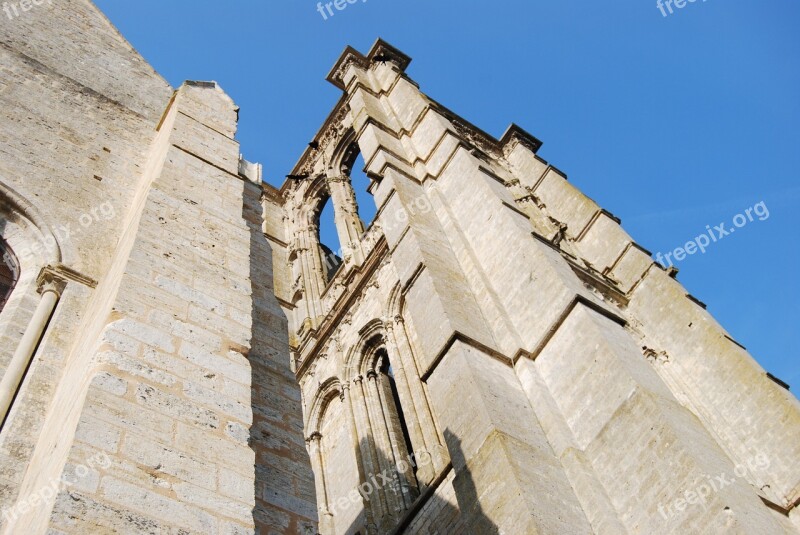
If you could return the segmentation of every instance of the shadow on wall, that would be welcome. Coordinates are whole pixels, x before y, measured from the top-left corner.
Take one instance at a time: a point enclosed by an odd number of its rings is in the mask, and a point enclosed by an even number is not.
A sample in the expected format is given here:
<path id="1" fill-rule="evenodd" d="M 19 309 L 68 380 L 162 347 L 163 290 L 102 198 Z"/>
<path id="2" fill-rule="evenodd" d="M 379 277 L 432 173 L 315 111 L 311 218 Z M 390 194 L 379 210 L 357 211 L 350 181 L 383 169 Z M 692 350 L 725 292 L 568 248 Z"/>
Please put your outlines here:
<path id="1" fill-rule="evenodd" d="M 486 534 L 495 534 L 499 532 L 498 527 L 484 514 L 474 482 L 469 471 L 465 469 L 456 473 L 453 484 L 461 513 L 461 519 L 464 525 L 468 526 L 467 533 Z M 449 429 L 445 429 L 444 434 L 445 442 L 449 451 L 453 466 L 462 466 L 466 464 L 461 446 L 461 441 Z"/>
<path id="2" fill-rule="evenodd" d="M 380 518 L 374 518 L 370 501 L 381 500 L 385 503 L 389 499 L 388 494 L 402 492 L 393 476 L 397 475 L 397 468 L 393 467 L 390 478 L 380 478 L 377 474 L 390 475 L 385 471 L 376 473 L 366 472 L 363 482 L 390 479 L 396 483 L 387 483 L 370 493 L 362 493 L 362 503 L 358 505 L 360 509 L 357 520 L 343 532 L 340 526 L 336 526 L 336 534 L 357 535 L 398 535 L 402 534 L 415 535 L 495 535 L 499 533 L 498 528 L 483 512 L 473 480 L 466 470 L 456 474 L 453 483 L 457 507 L 444 498 L 449 494 L 441 485 L 447 485 L 452 468 L 448 468 L 446 473 L 435 479 L 430 487 L 420 489 L 420 494 L 406 510 L 394 510 Z M 448 430 L 444 432 L 451 459 L 463 458 L 460 440 Z M 380 466 L 394 466 L 377 448 L 372 448 L 372 455 L 376 457 Z M 370 451 L 367 443 L 362 441 L 360 451 Z M 356 455 L 360 457 L 360 452 L 356 450 Z M 419 463 L 425 462 L 422 456 Z"/>
<path id="3" fill-rule="evenodd" d="M 249 356 L 252 372 L 251 401 L 253 417 L 249 440 L 250 447 L 255 451 L 255 503 L 253 517 L 257 533 L 278 533 L 312 535 L 317 534 L 317 514 L 313 475 L 304 440 L 300 388 L 289 366 L 289 347 L 287 319 L 274 294 L 272 247 L 263 234 L 262 223 L 261 188 L 249 182 L 245 182 L 243 205 L 243 216 L 250 230 L 250 274 L 252 289 L 252 335 Z"/>

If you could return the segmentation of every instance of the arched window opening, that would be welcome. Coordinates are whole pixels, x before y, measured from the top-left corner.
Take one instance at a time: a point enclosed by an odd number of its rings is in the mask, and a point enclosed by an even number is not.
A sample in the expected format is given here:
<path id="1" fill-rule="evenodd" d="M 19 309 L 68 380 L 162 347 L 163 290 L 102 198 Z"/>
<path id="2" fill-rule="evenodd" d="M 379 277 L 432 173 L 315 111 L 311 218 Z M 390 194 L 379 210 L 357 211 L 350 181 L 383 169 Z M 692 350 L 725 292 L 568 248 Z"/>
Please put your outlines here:
<path id="1" fill-rule="evenodd" d="M 1 312 L 13 290 L 19 277 L 19 264 L 17 259 L 10 247 L 0 237 L 0 310 Z"/>
<path id="2" fill-rule="evenodd" d="M 342 171 L 350 177 L 350 181 L 355 195 L 358 213 L 365 229 L 369 227 L 375 219 L 377 208 L 373 196 L 369 193 L 369 189 L 371 182 L 365 171 L 366 164 L 357 143 L 353 142 L 349 147 L 342 164 Z"/>
<path id="3" fill-rule="evenodd" d="M 322 265 L 326 283 L 330 281 L 335 275 L 342 263 L 342 248 L 336 227 L 333 204 L 329 198 L 323 202 L 323 207 L 319 214 L 318 225 L 320 252 L 320 256 L 322 260 Z"/>
<path id="4" fill-rule="evenodd" d="M 394 373 L 388 354 L 385 349 L 379 349 L 378 354 L 381 365 L 380 372 L 390 388 L 393 405 L 390 409 L 394 409 L 390 415 L 390 420 L 396 420 L 401 431 L 406 450 L 406 454 L 415 459 L 414 451 L 406 419 L 402 407 Z M 413 471 L 416 475 L 416 463 L 413 463 Z"/>
<path id="5" fill-rule="evenodd" d="M 363 157 L 359 151 L 350 175 L 352 185 L 354 189 L 359 210 L 359 215 L 364 223 L 364 227 L 367 228 L 371 225 L 375 218 L 377 209 L 373 196 L 369 192 L 371 181 L 366 174 L 365 170 L 365 163 Z"/>

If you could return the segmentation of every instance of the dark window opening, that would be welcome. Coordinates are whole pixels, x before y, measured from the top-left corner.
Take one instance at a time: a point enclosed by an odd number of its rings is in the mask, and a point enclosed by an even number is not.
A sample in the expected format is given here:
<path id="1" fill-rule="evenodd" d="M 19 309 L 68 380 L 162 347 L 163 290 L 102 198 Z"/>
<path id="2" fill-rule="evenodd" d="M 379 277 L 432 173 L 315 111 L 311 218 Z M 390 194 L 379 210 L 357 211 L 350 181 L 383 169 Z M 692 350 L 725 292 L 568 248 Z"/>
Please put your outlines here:
<path id="1" fill-rule="evenodd" d="M 319 215 L 318 226 L 321 261 L 326 283 L 332 280 L 342 263 L 342 249 L 336 227 L 333 203 L 329 198 L 324 201 L 324 205 Z"/>
<path id="2" fill-rule="evenodd" d="M 1 312 L 15 286 L 19 276 L 19 264 L 13 252 L 7 244 L 0 237 L 0 310 Z"/>
<path id="3" fill-rule="evenodd" d="M 393 369 L 389 360 L 388 355 L 385 350 L 381 350 L 382 360 L 382 365 L 381 372 L 388 378 L 388 382 L 390 386 L 396 412 L 400 425 L 406 448 L 408 454 L 413 456 L 414 452 L 406 420 L 403 411 Z M 412 462 L 414 474 L 417 471 L 416 464 Z"/>
<path id="4" fill-rule="evenodd" d="M 351 184 L 354 192 L 359 215 L 365 229 L 369 227 L 375 219 L 377 208 L 373 196 L 369 193 L 369 188 L 372 182 L 366 174 L 365 169 L 366 165 L 363 157 L 357 144 L 353 143 L 348 150 L 343 161 L 343 167 L 342 171 L 350 177 Z"/>

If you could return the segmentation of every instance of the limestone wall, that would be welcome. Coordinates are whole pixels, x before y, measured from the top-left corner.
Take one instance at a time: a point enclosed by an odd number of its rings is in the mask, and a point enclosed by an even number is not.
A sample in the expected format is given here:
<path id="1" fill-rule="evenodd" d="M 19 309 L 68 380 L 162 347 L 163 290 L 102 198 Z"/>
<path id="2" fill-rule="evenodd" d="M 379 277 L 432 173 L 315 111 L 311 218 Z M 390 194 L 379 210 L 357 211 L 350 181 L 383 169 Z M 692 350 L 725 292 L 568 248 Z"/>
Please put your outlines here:
<path id="1" fill-rule="evenodd" d="M 682 286 L 625 233 L 617 219 L 571 185 L 564 174 L 536 155 L 541 142 L 514 125 L 498 140 L 424 95 L 405 72 L 411 59 L 380 39 L 366 56 L 348 47 L 327 78 L 344 94 L 292 173 L 306 179 L 289 181 L 280 190 L 266 186 L 242 164 L 236 133 L 236 104 L 215 82 L 188 82 L 174 92 L 88 1 L 52 0 L 0 23 L 0 234 L 20 258 L 22 277 L 0 317 L 0 371 L 6 371 L 41 302 L 39 273 L 57 277 L 65 286 L 0 434 L 0 502 L 3 533 L 255 533 L 541 533 L 798 532 L 800 405 L 793 395 L 774 382 Z M 329 275 L 319 242 L 319 210 L 329 197 L 334 204 L 343 264 Z M 379 213 L 371 224 L 358 220 L 348 168 L 361 152 Z"/>
<path id="2" fill-rule="evenodd" d="M 724 332 L 692 297 L 620 228 L 620 222 L 568 183 L 563 173 L 535 155 L 541 143 L 515 125 L 497 140 L 425 96 L 403 72 L 411 59 L 381 40 L 365 55 L 348 48 L 328 77 L 345 95 L 318 136 L 319 151 L 306 151 L 296 169 L 309 172 L 311 185 L 284 185 L 290 237 L 303 209 L 338 171 L 324 162 L 336 162 L 350 128 L 366 163 L 386 249 L 366 247 L 364 261 L 345 265 L 332 281 L 301 268 L 301 276 L 322 281 L 321 296 L 302 295 L 290 326 L 297 339 L 298 373 L 303 389 L 307 433 L 312 430 L 326 392 L 337 392 L 357 405 L 362 381 L 352 363 L 370 348 L 362 343 L 376 321 L 400 332 L 406 353 L 387 343 L 401 364 L 409 386 L 398 402 L 411 413 L 411 443 L 425 446 L 427 430 L 447 445 L 446 464 L 435 468 L 433 478 L 452 482 L 460 527 L 438 503 L 449 484 L 418 495 L 412 504 L 381 524 L 373 495 L 361 495 L 362 527 L 377 534 L 387 524 L 400 530 L 535 533 L 795 532 L 800 407 L 795 397 L 768 378 L 755 361 Z M 369 482 L 371 449 L 389 455 L 392 440 L 382 442 L 380 428 L 353 410 L 351 447 L 363 484 Z M 314 468 L 318 476 L 328 463 L 340 465 L 338 458 L 322 458 Z M 347 489 L 327 481 L 326 494 L 345 495 Z M 346 533 L 333 519 L 321 532 Z M 324 317 L 307 317 L 309 310 L 322 311 Z M 370 448 L 364 449 L 357 439 L 366 436 Z M 419 405 L 432 409 L 428 420 Z"/>
<path id="3" fill-rule="evenodd" d="M 45 265 L 62 262 L 96 284 L 109 270 L 116 243 L 120 240 L 131 201 L 141 183 L 140 178 L 159 118 L 171 95 L 170 87 L 131 49 L 98 11 L 89 2 L 56 2 L 52 6 L 45 4 L 12 20 L 0 17 L 0 139 L 0 205 L 4 206 L 0 231 L 13 246 L 23 264 L 22 279 L 0 319 L 0 365 L 4 371 L 39 301 L 34 280 Z M 90 284 L 69 283 L 58 309 L 0 436 L 0 508 L 14 505 L 59 380 L 63 375 L 70 350 L 81 333 L 76 329 L 94 294 Z"/>
<path id="4" fill-rule="evenodd" d="M 37 6 L 13 21 L 0 21 L 0 67 L 3 83 L 0 161 L 0 231 L 23 259 L 21 281 L 0 318 L 0 364 L 7 365 L 37 305 L 36 276 L 47 265 L 68 280 L 0 435 L 0 501 L 3 533 L 165 532 L 240 533 L 254 532 L 313 533 L 316 528 L 313 481 L 303 441 L 299 389 L 291 371 L 285 314 L 274 294 L 273 247 L 265 235 L 261 184 L 240 175 L 235 103 L 213 82 L 187 83 L 175 93 L 127 43 L 90 2 L 57 0 Z"/>

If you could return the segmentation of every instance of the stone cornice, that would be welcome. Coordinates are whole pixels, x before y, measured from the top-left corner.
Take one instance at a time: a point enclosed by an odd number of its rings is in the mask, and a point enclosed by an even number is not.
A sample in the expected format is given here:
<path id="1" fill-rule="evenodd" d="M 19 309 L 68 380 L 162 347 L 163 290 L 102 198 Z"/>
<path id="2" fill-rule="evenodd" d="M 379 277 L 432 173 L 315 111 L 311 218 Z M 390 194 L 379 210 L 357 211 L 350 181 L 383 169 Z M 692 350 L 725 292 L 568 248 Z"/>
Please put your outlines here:
<path id="1" fill-rule="evenodd" d="M 521 144 L 535 154 L 542 147 L 542 141 L 529 133 L 517 125 L 512 123 L 508 128 L 499 141 L 500 145 L 507 154 L 515 144 Z"/>
<path id="2" fill-rule="evenodd" d="M 265 182 L 261 182 L 262 196 L 262 201 L 267 200 L 282 207 L 286 199 L 281 195 L 281 191 L 273 186 Z"/>
<path id="3" fill-rule="evenodd" d="M 379 38 L 372 46 L 369 53 L 365 56 L 351 46 L 346 47 L 344 51 L 339 58 L 325 79 L 343 91 L 346 89 L 344 77 L 349 67 L 355 65 L 366 70 L 375 62 L 385 63 L 390 62 L 396 66 L 400 72 L 404 72 L 412 61 L 410 57 L 384 40 Z"/>
<path id="4" fill-rule="evenodd" d="M 528 352 L 524 351 L 520 351 L 514 356 L 513 365 L 522 357 L 535 361 L 562 325 L 577 306 L 581 305 L 603 316 L 624 328 L 629 324 L 626 319 L 612 311 L 596 303 L 581 295 L 576 295 L 563 310 L 544 335 L 539 341 L 535 348 Z"/>
<path id="5" fill-rule="evenodd" d="M 420 377 L 423 382 L 427 382 L 431 376 L 456 342 L 460 342 L 478 350 L 490 357 L 501 362 L 509 367 L 513 367 L 513 360 L 497 349 L 489 346 L 457 330 L 455 330 L 435 356 L 427 368 Z"/>
<path id="6" fill-rule="evenodd" d="M 412 58 L 380 38 L 376 40 L 367 56 L 371 62 L 379 61 L 384 62 L 388 61 L 394 64 L 401 72 L 405 72 L 412 60 Z"/>
<path id="7" fill-rule="evenodd" d="M 348 45 L 325 79 L 338 88 L 344 91 L 346 87 L 344 77 L 349 67 L 354 65 L 360 67 L 365 70 L 369 68 L 370 63 L 369 59 L 352 47 Z"/>

